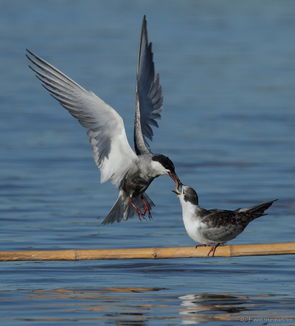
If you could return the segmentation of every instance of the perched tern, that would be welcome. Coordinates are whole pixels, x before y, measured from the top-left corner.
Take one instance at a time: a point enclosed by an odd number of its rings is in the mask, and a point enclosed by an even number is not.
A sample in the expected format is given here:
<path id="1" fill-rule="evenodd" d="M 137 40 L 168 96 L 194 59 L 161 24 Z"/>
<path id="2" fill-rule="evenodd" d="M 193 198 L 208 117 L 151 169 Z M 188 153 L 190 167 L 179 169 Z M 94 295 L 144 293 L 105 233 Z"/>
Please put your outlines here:
<path id="1" fill-rule="evenodd" d="M 184 185 L 178 187 L 182 190 L 177 189 L 173 191 L 178 195 L 182 208 L 182 213 L 184 225 L 187 233 L 193 240 L 203 245 L 209 245 L 213 246 L 209 252 L 208 257 L 212 251 L 212 256 L 214 256 L 216 248 L 221 244 L 222 244 L 237 237 L 246 227 L 250 222 L 259 217 L 265 215 L 264 211 L 270 207 L 275 200 L 270 201 L 248 208 L 241 208 L 234 210 L 209 209 L 209 210 L 200 207 L 196 191 L 192 188 Z"/>
<path id="2" fill-rule="evenodd" d="M 144 15 L 142 26 L 137 68 L 136 89 L 136 103 L 134 127 L 134 141 L 135 153 L 131 148 L 128 142 L 123 121 L 120 115 L 110 106 L 92 92 L 88 91 L 42 58 L 28 50 L 26 55 L 32 65 L 28 66 L 33 70 L 45 89 L 85 127 L 91 144 L 95 162 L 101 173 L 101 182 L 110 181 L 119 189 L 118 199 L 102 223 L 106 224 L 126 220 L 136 214 L 142 219 L 146 213 L 151 217 L 151 208 L 154 204 L 150 198 L 144 193 L 154 178 L 166 174 L 170 176 L 176 184 L 176 189 L 180 183 L 173 162 L 167 157 L 161 154 L 152 154 L 147 139 L 152 140 L 153 136 L 152 126 L 159 127 L 156 119 L 160 119 L 163 102 L 162 91 L 159 80 L 159 75 L 155 73 L 153 58 L 152 45 L 148 40 L 146 19 Z"/>

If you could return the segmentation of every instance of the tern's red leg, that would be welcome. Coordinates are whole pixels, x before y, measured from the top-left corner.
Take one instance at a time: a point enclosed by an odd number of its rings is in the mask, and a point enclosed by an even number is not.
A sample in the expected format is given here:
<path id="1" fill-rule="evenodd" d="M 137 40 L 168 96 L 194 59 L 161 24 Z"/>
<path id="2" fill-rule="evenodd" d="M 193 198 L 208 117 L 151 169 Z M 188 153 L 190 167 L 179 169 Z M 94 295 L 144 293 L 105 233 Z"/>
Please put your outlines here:
<path id="1" fill-rule="evenodd" d="M 211 248 L 207 256 L 209 256 L 212 251 L 212 257 L 214 257 L 215 253 L 217 247 L 221 245 L 220 244 L 219 242 L 217 245 L 211 247 Z"/>
<path id="2" fill-rule="evenodd" d="M 142 194 L 141 198 L 144 204 L 144 214 L 147 212 L 150 219 L 152 217 L 150 209 L 148 204 L 143 195 Z"/>
<path id="3" fill-rule="evenodd" d="M 144 219 L 144 215 L 141 211 L 134 203 L 130 198 L 129 203 L 134 209 L 136 213 L 140 219 Z"/>

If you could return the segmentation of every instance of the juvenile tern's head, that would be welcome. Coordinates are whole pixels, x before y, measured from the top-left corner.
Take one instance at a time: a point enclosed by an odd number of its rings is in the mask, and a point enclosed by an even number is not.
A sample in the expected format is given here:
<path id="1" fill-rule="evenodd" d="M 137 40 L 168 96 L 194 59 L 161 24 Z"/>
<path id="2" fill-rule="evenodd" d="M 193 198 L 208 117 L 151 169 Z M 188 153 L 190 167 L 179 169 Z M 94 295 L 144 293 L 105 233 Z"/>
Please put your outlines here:
<path id="1" fill-rule="evenodd" d="M 198 196 L 195 190 L 192 188 L 188 186 L 180 184 L 179 187 L 172 191 L 179 197 L 182 202 L 186 203 L 188 202 L 194 205 L 198 205 Z M 180 191 L 179 189 L 180 187 Z"/>

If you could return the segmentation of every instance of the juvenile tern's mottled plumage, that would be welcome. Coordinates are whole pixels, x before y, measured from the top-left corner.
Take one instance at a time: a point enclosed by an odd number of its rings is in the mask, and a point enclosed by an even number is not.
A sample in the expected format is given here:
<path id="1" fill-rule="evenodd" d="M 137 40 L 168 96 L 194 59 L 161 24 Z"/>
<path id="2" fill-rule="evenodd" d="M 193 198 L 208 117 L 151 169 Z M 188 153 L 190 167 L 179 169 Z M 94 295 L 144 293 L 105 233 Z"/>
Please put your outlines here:
<path id="1" fill-rule="evenodd" d="M 41 82 L 43 87 L 86 128 L 92 148 L 94 159 L 101 173 L 101 182 L 109 181 L 119 188 L 119 195 L 117 201 L 103 222 L 105 224 L 126 220 L 136 212 L 142 218 L 146 213 L 150 216 L 151 207 L 155 205 L 148 196 L 144 193 L 154 178 L 167 173 L 178 186 L 179 180 L 176 174 L 174 165 L 170 159 L 164 155 L 152 153 L 147 142 L 147 138 L 152 140 L 153 135 L 152 126 L 158 126 L 156 119 L 160 118 L 163 100 L 161 88 L 159 81 L 159 74 L 155 75 L 152 47 L 148 41 L 146 20 L 144 16 L 142 26 L 137 72 L 136 89 L 136 104 L 134 128 L 134 141 L 136 153 L 132 150 L 128 142 L 123 121 L 120 115 L 111 107 L 92 92 L 86 90 L 59 70 L 31 51 L 27 50 L 27 57 L 32 64 L 31 68 Z"/>
<path id="2" fill-rule="evenodd" d="M 181 191 L 177 190 L 173 191 L 178 195 L 182 208 L 183 221 L 187 234 L 195 241 L 204 245 L 210 245 L 215 246 L 209 251 L 208 256 L 211 252 L 214 257 L 215 250 L 219 245 L 235 238 L 243 231 L 250 222 L 259 217 L 265 215 L 264 211 L 270 207 L 275 200 L 270 201 L 248 208 L 240 208 L 236 210 L 206 209 L 199 207 L 198 196 L 196 192 L 193 188 L 183 185 Z"/>

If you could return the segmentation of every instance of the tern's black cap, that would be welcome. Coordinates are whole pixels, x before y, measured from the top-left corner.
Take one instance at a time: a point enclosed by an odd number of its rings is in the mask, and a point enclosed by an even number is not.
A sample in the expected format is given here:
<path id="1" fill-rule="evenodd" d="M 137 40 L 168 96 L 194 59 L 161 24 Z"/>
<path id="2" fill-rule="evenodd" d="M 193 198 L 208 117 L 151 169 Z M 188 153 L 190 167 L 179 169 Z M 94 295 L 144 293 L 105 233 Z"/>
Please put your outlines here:
<path id="1" fill-rule="evenodd" d="M 173 163 L 168 157 L 161 154 L 157 155 L 153 155 L 152 160 L 157 161 L 161 164 L 167 169 L 172 172 L 175 173 L 175 167 Z"/>

